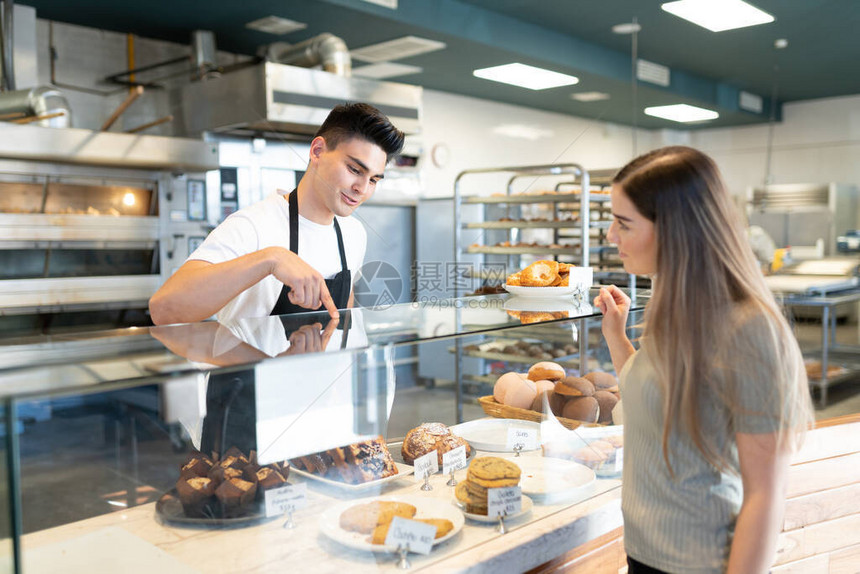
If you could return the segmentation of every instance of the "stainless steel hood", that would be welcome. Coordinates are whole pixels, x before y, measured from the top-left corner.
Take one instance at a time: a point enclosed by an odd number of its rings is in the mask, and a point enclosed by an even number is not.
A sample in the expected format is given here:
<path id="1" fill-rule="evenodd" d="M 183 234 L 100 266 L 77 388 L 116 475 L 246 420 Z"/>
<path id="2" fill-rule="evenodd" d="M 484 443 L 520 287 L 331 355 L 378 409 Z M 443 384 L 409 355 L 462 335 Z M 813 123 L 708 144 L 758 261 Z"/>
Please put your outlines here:
<path id="1" fill-rule="evenodd" d="M 206 132 L 251 136 L 269 133 L 296 134 L 306 136 L 313 135 L 334 106 L 348 102 L 365 102 L 375 106 L 388 116 L 397 127 L 408 134 L 419 133 L 423 89 L 417 86 L 353 77 L 345 77 L 318 70 L 268 62 L 264 62 L 225 74 L 216 80 L 191 82 L 172 93 L 172 108 L 177 110 L 175 124 L 181 136 L 197 137 Z"/>

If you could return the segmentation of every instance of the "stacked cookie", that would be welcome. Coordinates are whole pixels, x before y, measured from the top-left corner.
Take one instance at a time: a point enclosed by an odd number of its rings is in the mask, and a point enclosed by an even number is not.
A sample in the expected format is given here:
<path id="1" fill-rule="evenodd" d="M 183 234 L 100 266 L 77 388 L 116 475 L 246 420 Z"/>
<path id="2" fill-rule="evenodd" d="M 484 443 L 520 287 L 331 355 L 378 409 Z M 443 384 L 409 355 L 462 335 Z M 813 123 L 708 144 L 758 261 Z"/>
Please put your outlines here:
<path id="1" fill-rule="evenodd" d="M 467 474 L 467 479 L 458 484 L 455 491 L 455 496 L 469 514 L 488 515 L 488 489 L 517 486 L 520 480 L 521 472 L 520 468 L 511 461 L 501 458 L 488 456 L 474 459 L 470 465 Z"/>

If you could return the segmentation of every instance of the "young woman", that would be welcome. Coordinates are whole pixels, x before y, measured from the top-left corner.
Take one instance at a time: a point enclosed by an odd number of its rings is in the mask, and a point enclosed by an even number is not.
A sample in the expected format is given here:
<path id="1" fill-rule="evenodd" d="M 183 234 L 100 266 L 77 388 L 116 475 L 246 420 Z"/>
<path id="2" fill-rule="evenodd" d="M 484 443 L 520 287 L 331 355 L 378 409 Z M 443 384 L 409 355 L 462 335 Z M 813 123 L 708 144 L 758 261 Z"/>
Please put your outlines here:
<path id="1" fill-rule="evenodd" d="M 749 574 L 769 571 L 782 518 L 788 462 L 811 418 L 811 403 L 801 354 L 789 327 L 765 283 L 748 243 L 739 217 L 714 162 L 700 151 L 684 147 L 667 147 L 636 158 L 615 176 L 611 193 L 614 220 L 607 237 L 618 246 L 626 272 L 652 276 L 653 292 L 645 311 L 640 347 L 637 352 L 624 332 L 631 300 L 614 285 L 601 290 L 594 303 L 604 314 L 602 329 L 619 376 L 624 406 L 625 457 L 622 501 L 629 572 L 711 573 L 722 572 Z"/>

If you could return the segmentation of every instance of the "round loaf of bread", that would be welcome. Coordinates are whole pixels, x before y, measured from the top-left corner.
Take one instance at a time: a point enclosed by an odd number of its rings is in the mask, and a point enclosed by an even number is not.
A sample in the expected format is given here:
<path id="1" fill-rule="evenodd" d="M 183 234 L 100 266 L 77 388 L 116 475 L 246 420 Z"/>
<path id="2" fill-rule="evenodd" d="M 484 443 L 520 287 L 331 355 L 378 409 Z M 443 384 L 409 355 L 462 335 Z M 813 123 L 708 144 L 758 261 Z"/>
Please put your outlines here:
<path id="1" fill-rule="evenodd" d="M 595 390 L 593 385 L 589 380 L 574 376 L 569 376 L 557 382 L 554 389 L 556 393 L 571 397 L 589 397 L 593 395 Z"/>
<path id="2" fill-rule="evenodd" d="M 552 381 L 545 380 L 535 381 L 536 389 L 536 396 L 531 407 L 531 410 L 539 412 L 544 412 L 548 407 L 548 401 L 551 394 L 553 393 L 554 385 Z"/>
<path id="3" fill-rule="evenodd" d="M 521 374 L 513 372 L 509 372 L 500 376 L 495 383 L 493 394 L 496 401 L 501 404 L 504 404 L 504 398 L 511 386 L 520 384 L 524 377 Z"/>
<path id="4" fill-rule="evenodd" d="M 536 386 L 534 382 L 527 379 L 520 379 L 519 383 L 512 383 L 504 396 L 503 404 L 517 408 L 530 409 L 537 394 Z"/>
<path id="5" fill-rule="evenodd" d="M 603 390 L 597 390 L 593 396 L 597 400 L 599 407 L 599 415 L 598 422 L 602 424 L 608 424 L 612 422 L 612 410 L 618 402 L 618 398 L 613 393 Z"/>
<path id="6" fill-rule="evenodd" d="M 528 378 L 533 381 L 546 380 L 556 381 L 564 378 L 566 374 L 563 368 L 556 363 L 548 361 L 542 361 L 532 365 L 528 372 Z"/>
<path id="7" fill-rule="evenodd" d="M 558 417 L 563 417 L 563 409 L 569 398 L 570 397 L 553 392 L 548 397 L 549 401 L 550 409 L 553 414 Z"/>
<path id="8" fill-rule="evenodd" d="M 570 398 L 566 403 L 564 407 L 562 417 L 585 422 L 594 423 L 598 421 L 599 407 L 597 400 L 593 397 L 589 396 Z"/>
<path id="9" fill-rule="evenodd" d="M 583 376 L 593 384 L 596 390 L 608 390 L 618 386 L 618 381 L 612 374 L 599 371 L 593 371 Z"/>
<path id="10" fill-rule="evenodd" d="M 471 453 L 471 447 L 466 440 L 452 433 L 446 425 L 436 422 L 423 424 L 409 431 L 403 441 L 401 452 L 404 461 L 408 464 L 413 464 L 415 459 L 435 450 L 438 457 L 438 465 L 442 466 L 442 455 L 460 446 L 465 446 L 467 458 Z"/>

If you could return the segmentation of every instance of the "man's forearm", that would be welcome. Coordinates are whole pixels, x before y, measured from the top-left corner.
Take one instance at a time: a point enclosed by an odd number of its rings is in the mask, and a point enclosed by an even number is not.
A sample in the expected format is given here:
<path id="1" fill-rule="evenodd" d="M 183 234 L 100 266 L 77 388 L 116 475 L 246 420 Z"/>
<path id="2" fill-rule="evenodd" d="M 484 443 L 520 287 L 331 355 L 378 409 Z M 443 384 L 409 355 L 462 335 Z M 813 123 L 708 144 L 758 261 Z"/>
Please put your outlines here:
<path id="1" fill-rule="evenodd" d="M 238 294 L 257 283 L 271 273 L 272 263 L 269 250 L 260 250 L 223 263 L 211 264 L 200 261 L 189 261 L 172 276 L 168 280 L 152 297 L 149 304 L 152 319 L 155 325 L 201 321 L 213 315 Z"/>

